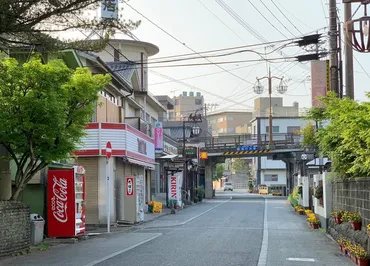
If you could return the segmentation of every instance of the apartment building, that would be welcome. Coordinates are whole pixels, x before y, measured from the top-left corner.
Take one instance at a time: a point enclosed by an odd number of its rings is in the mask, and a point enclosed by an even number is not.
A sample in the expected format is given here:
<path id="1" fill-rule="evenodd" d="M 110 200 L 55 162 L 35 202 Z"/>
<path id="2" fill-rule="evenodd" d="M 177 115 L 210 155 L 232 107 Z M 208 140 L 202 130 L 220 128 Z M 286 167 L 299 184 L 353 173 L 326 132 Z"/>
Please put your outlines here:
<path id="1" fill-rule="evenodd" d="M 294 102 L 292 106 L 284 106 L 282 97 L 272 97 L 271 100 L 272 112 L 272 116 L 275 117 L 295 117 L 299 116 L 299 106 L 298 102 Z M 261 97 L 254 100 L 254 106 L 253 117 L 264 117 L 269 116 L 270 112 L 270 101 L 269 97 Z"/>
<path id="2" fill-rule="evenodd" d="M 249 124 L 253 117 L 253 113 L 244 111 L 222 111 L 220 112 L 214 112 L 207 115 L 208 125 L 208 131 L 212 136 L 216 136 L 226 134 L 248 133 Z"/>
<path id="3" fill-rule="evenodd" d="M 173 97 L 174 104 L 174 108 L 173 110 L 169 110 L 168 115 L 168 120 L 171 121 L 180 121 L 184 118 L 188 117 L 190 114 L 195 113 L 198 109 L 198 113 L 203 113 L 204 102 L 204 98 L 202 94 L 199 92 L 195 92 L 191 91 L 189 92 L 185 91 L 181 93 L 183 94 Z"/>
<path id="4" fill-rule="evenodd" d="M 114 80 L 100 93 L 99 102 L 91 121 L 86 130 L 87 134 L 84 138 L 79 148 L 75 153 L 78 163 L 86 168 L 86 224 L 105 224 L 107 219 L 107 207 L 106 154 L 106 144 L 109 140 L 112 145 L 112 156 L 109 167 L 111 204 L 110 213 L 112 222 L 120 220 L 135 222 L 142 221 L 145 207 L 145 202 L 151 200 L 153 190 L 151 186 L 156 184 L 155 179 L 155 155 L 153 129 L 155 122 L 159 119 L 159 114 L 167 110 L 148 90 L 148 74 L 146 66 L 147 58 L 159 52 L 158 47 L 149 43 L 136 41 L 115 39 L 110 41 L 111 46 L 107 46 L 105 50 L 97 54 L 76 52 L 77 61 L 84 65 L 89 66 L 93 73 L 110 73 Z M 135 197 L 126 196 L 127 178 L 134 180 L 134 191 Z"/>

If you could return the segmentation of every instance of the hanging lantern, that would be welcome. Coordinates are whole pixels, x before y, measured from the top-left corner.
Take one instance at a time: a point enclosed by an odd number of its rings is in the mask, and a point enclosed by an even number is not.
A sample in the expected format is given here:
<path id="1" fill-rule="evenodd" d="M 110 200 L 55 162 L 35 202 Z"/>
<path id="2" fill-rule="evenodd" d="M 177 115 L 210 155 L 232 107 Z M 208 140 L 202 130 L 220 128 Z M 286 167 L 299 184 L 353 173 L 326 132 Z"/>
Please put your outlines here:
<path id="1" fill-rule="evenodd" d="M 280 82 L 280 83 L 276 88 L 276 89 L 280 94 L 284 94 L 287 90 L 288 87 L 283 80 L 282 78 Z"/>
<path id="2" fill-rule="evenodd" d="M 367 5 L 369 1 L 365 1 L 361 4 L 364 6 L 364 16 L 358 19 L 355 19 L 345 22 L 345 28 L 346 36 L 351 43 L 354 50 L 355 50 L 362 53 L 369 53 L 370 51 L 370 16 L 367 15 Z"/>
<path id="3" fill-rule="evenodd" d="M 257 94 L 262 94 L 264 90 L 264 88 L 261 84 L 259 80 L 258 80 L 255 86 L 254 87 L 254 92 Z"/>

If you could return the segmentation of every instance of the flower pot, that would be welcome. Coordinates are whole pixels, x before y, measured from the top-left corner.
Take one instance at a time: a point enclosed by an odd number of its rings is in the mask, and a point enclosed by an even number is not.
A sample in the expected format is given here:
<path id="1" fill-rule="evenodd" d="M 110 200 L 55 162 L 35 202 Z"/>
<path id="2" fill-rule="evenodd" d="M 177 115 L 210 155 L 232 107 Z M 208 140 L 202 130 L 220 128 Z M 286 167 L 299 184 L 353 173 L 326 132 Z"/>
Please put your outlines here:
<path id="1" fill-rule="evenodd" d="M 351 225 L 354 230 L 361 230 L 361 222 L 351 222 Z"/>
<path id="2" fill-rule="evenodd" d="M 342 222 L 342 218 L 340 217 L 334 217 L 334 220 L 336 224 L 341 224 Z"/>
<path id="3" fill-rule="evenodd" d="M 357 258 L 357 265 L 360 266 L 368 266 L 368 260 L 370 259 L 366 258 Z"/>
<path id="4" fill-rule="evenodd" d="M 312 228 L 314 229 L 318 229 L 319 228 L 319 224 L 312 224 Z"/>
<path id="5" fill-rule="evenodd" d="M 304 211 L 300 211 L 299 214 L 301 215 L 305 215 L 305 212 Z"/>

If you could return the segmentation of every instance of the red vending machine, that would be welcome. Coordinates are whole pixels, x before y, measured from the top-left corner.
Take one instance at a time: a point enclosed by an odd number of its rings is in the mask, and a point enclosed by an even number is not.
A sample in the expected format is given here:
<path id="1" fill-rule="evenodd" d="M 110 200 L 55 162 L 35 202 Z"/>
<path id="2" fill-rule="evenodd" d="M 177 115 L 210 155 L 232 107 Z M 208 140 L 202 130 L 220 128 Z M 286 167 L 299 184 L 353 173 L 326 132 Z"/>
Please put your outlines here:
<path id="1" fill-rule="evenodd" d="M 47 195 L 48 201 L 47 205 L 48 211 L 47 217 L 48 227 L 48 237 L 73 237 L 85 234 L 85 169 L 81 166 L 73 166 L 72 168 L 56 169 L 49 169 L 48 174 L 48 179 L 47 186 L 48 184 Z"/>

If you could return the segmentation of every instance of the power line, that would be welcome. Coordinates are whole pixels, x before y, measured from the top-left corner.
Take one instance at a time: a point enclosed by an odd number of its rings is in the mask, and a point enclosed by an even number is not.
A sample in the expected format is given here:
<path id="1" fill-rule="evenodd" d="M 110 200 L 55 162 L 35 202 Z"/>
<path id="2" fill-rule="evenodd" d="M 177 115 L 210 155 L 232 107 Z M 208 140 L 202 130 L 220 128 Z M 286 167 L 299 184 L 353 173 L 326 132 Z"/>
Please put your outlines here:
<path id="1" fill-rule="evenodd" d="M 286 19 L 299 33 L 303 35 L 303 34 L 296 26 L 285 14 L 277 5 L 274 0 L 271 0 L 271 1 L 273 4 L 278 10 Z"/>
<path id="2" fill-rule="evenodd" d="M 248 0 L 248 1 L 259 14 L 274 28 L 282 35 L 286 38 L 288 38 L 285 34 L 280 31 L 276 26 L 267 19 L 264 15 L 251 1 L 252 0 Z"/>
<path id="3" fill-rule="evenodd" d="M 241 40 L 244 42 L 247 42 L 230 27 L 222 20 L 210 9 L 200 0 L 197 1 L 206 9 L 218 20 L 226 27 L 236 36 Z"/>
<path id="4" fill-rule="evenodd" d="M 281 20 L 276 17 L 276 16 L 265 3 L 261 0 L 260 0 L 261 2 L 264 6 L 269 12 L 282 26 L 293 36 L 296 36 L 280 21 Z"/>
<path id="5" fill-rule="evenodd" d="M 306 23 L 301 20 L 294 15 L 294 14 L 290 12 L 283 6 L 282 5 L 281 3 L 277 2 L 278 6 L 279 4 L 280 6 L 285 12 L 289 14 L 299 22 L 303 25 L 312 30 L 314 30 L 313 28 Z M 275 1 L 274 4 L 276 4 Z"/>
<path id="6" fill-rule="evenodd" d="M 179 80 L 184 81 L 182 80 L 187 80 L 202 77 L 209 76 L 218 74 L 225 73 L 224 71 L 217 71 L 219 72 L 214 72 L 206 74 L 205 74 L 194 76 L 178 79 Z M 232 71 L 247 68 L 255 66 L 261 64 L 261 62 L 258 62 L 258 63 L 250 65 L 240 67 L 229 69 L 229 71 Z M 153 86 L 163 84 L 170 83 L 173 81 L 166 81 L 162 82 L 158 82 L 149 84 L 151 86 Z"/>
<path id="7" fill-rule="evenodd" d="M 146 16 L 133 7 L 128 3 L 125 1 L 124 3 L 132 9 L 137 13 L 143 17 L 159 29 L 163 32 L 165 33 L 173 39 L 187 48 L 193 52 L 196 53 L 200 56 L 202 56 L 201 54 L 197 52 L 193 49 L 187 45 L 183 42 L 182 42 L 177 38 L 165 30 L 157 24 L 151 20 Z M 248 81 L 247 80 L 243 79 L 237 75 L 218 65 L 213 63 L 212 61 L 207 58 L 203 58 L 212 64 L 228 73 L 233 76 L 239 79 L 243 80 L 248 83 L 252 83 Z"/>

